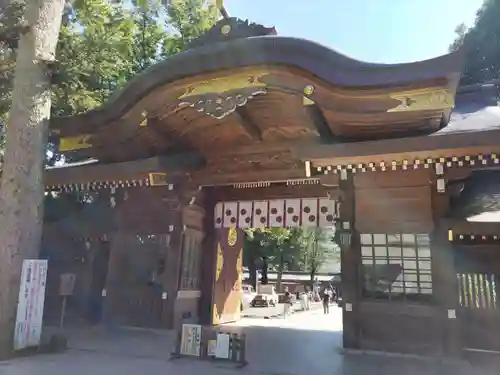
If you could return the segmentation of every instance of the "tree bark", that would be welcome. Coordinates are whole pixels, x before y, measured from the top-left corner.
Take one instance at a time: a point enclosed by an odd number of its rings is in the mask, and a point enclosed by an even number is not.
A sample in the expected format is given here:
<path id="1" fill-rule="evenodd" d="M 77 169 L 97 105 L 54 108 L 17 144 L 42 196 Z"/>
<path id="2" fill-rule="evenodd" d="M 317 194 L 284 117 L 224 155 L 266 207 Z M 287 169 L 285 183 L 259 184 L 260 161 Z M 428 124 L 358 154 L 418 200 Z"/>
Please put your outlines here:
<path id="1" fill-rule="evenodd" d="M 0 214 L 2 218 L 0 231 L 0 358 L 10 357 L 12 353 L 13 338 L 22 264 L 23 259 L 38 258 L 42 228 L 44 188 L 43 178 L 45 153 L 51 105 L 51 86 L 50 61 L 54 59 L 64 6 L 64 0 L 28 0 L 25 12 L 25 20 L 28 28 L 20 37 L 16 63 L 12 102 L 6 134 L 6 145 L 0 191 Z"/>
<path id="2" fill-rule="evenodd" d="M 280 293 L 282 292 L 282 280 L 284 268 L 284 259 L 283 255 L 282 250 L 280 250 L 278 267 L 277 270 L 276 290 Z"/>

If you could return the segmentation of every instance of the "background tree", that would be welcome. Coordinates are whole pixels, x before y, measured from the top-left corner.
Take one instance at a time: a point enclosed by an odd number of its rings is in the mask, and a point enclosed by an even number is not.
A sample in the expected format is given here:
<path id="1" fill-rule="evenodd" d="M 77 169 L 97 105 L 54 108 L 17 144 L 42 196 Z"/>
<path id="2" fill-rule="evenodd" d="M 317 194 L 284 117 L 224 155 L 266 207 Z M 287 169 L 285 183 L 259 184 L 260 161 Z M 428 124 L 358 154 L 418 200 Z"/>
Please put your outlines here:
<path id="1" fill-rule="evenodd" d="M 250 283 L 256 288 L 258 264 L 262 264 L 262 259 L 266 257 L 270 269 L 277 273 L 276 288 L 281 291 L 282 278 L 284 271 L 300 271 L 309 273 L 311 281 L 314 281 L 316 275 L 325 262 L 340 261 L 340 250 L 333 241 L 334 231 L 324 228 L 270 228 L 266 229 L 248 229 L 244 247 L 244 265 L 248 266 Z"/>
<path id="2" fill-rule="evenodd" d="M 269 228 L 264 243 L 265 252 L 271 268 L 277 273 L 276 284 L 276 290 L 281 291 L 283 272 L 288 269 L 300 252 L 301 246 L 301 239 L 299 230 L 295 228 L 291 229 L 283 228 Z"/>
<path id="3" fill-rule="evenodd" d="M 309 273 L 311 283 L 314 282 L 316 276 L 322 266 L 328 261 L 334 259 L 338 261 L 340 260 L 340 249 L 334 242 L 334 230 L 325 228 L 308 228 L 302 230 L 302 234 L 304 246 L 303 245 L 300 257 L 301 269 Z"/>
<path id="4" fill-rule="evenodd" d="M 450 50 L 455 50 L 462 46 L 466 48 L 466 58 L 463 77 L 460 83 L 464 84 L 483 83 L 500 78 L 500 21 L 500 0 L 485 0 L 484 4 L 477 13 L 474 26 L 468 29 L 463 24 L 458 26 L 456 30 L 457 35 L 456 39 L 450 47 Z"/>
<path id="5" fill-rule="evenodd" d="M 44 157 L 51 106 L 51 65 L 54 60 L 64 5 L 64 0 L 31 0 L 26 5 L 21 23 L 12 94 L 12 101 L 5 136 L 5 147 L 0 190 L 0 214 L 2 218 L 0 229 L 1 254 L 0 261 L 0 357 L 9 357 L 11 354 L 22 261 L 27 258 L 36 258 L 39 250 L 43 216 L 43 198 L 44 194 L 43 177 Z"/>
<path id="6" fill-rule="evenodd" d="M 134 75 L 160 59 L 182 48 L 179 39 L 189 40 L 216 21 L 214 7 L 201 11 L 196 8 L 185 8 L 186 4 L 193 6 L 201 2 L 192 0 L 180 1 L 165 8 L 148 9 L 141 4 L 132 5 L 103 0 L 75 0 L 69 5 L 62 0 L 30 0 L 24 9 L 24 3 L 19 4 L 19 15 L 13 15 L 13 9 L 0 8 L 0 117 L 7 123 L 5 156 L 0 197 L 2 220 L 0 239 L 2 246 L 0 264 L 0 354 L 6 355 L 12 342 L 12 331 L 22 259 L 37 257 L 41 237 L 43 206 L 43 167 L 47 141 L 47 131 L 50 114 L 67 115 L 83 112 L 103 104 L 109 96 Z M 175 25 L 168 27 L 160 12 L 167 14 L 174 12 L 176 22 L 182 27 L 179 32 Z M 195 17 L 177 10 L 182 9 L 196 11 Z M 204 11 L 213 14 L 213 21 L 203 18 Z M 63 24 L 59 42 L 58 35 L 62 19 Z M 58 61 L 51 61 L 56 51 Z M 28 25 L 21 22 L 24 14 Z M 12 76 L 16 77 L 12 89 Z M 17 29 L 13 36 L 8 34 Z"/>
<path id="7" fill-rule="evenodd" d="M 204 0 L 171 0 L 166 2 L 166 24 L 170 37 L 164 40 L 162 48 L 162 55 L 166 56 L 183 51 L 188 44 L 216 23 L 220 15 L 215 3 Z"/>
<path id="8" fill-rule="evenodd" d="M 249 281 L 256 291 L 257 289 L 257 276 L 258 264 L 262 258 L 263 254 L 262 243 L 265 235 L 265 231 L 258 229 L 249 229 L 245 230 L 245 234 L 243 256 L 243 264 L 248 267 L 249 273 Z"/>

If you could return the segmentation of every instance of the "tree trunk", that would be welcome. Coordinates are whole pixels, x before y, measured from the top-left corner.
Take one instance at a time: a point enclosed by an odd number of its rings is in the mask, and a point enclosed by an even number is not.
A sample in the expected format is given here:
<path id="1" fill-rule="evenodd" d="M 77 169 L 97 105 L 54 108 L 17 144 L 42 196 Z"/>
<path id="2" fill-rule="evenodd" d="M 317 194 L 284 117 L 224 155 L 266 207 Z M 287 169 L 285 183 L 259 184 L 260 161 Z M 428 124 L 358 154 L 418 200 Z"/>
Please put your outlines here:
<path id="1" fill-rule="evenodd" d="M 3 221 L 0 227 L 0 304 L 0 358 L 6 358 L 12 355 L 13 337 L 22 263 L 24 259 L 37 258 L 42 230 L 44 187 L 43 176 L 46 144 L 51 105 L 51 76 L 48 62 L 54 58 L 65 0 L 28 0 L 25 13 L 26 29 L 20 38 L 17 56 L 11 108 L 6 133 L 6 145 L 0 191 L 0 213 Z"/>
<path id="2" fill-rule="evenodd" d="M 311 286 L 314 286 L 315 280 L 316 275 L 317 271 L 316 267 L 312 265 L 310 269 L 310 278 Z"/>
<path id="3" fill-rule="evenodd" d="M 283 252 L 282 254 L 280 251 L 279 260 L 277 271 L 277 275 L 276 288 L 277 292 L 282 292 L 281 286 L 282 282 L 283 273 L 284 267 L 284 263 Z"/>

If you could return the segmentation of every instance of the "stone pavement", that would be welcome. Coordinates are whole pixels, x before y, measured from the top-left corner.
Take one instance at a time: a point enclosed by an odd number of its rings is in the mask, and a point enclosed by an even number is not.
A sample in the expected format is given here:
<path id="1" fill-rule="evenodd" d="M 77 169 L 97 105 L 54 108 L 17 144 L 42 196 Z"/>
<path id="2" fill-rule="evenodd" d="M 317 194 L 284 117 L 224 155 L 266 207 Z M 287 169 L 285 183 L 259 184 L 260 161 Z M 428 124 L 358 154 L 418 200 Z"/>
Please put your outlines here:
<path id="1" fill-rule="evenodd" d="M 279 304 L 273 307 L 248 307 L 242 311 L 242 317 L 246 318 L 269 319 L 281 317 L 283 314 L 283 304 Z M 300 313 L 304 312 L 301 307 L 300 301 L 294 304 L 294 313 Z M 311 305 L 311 310 L 322 308 L 322 304 L 314 302 Z"/>
<path id="2" fill-rule="evenodd" d="M 260 375 L 374 375 L 487 375 L 500 373 L 498 368 L 488 372 L 478 370 L 465 363 L 448 364 L 435 361 L 377 355 L 355 354 L 341 354 L 341 309 L 332 309 L 331 315 L 323 315 L 321 311 L 315 311 L 293 315 L 288 319 L 245 319 L 240 322 L 226 326 L 227 330 L 244 331 L 247 335 L 247 358 L 250 365 L 240 370 L 227 366 L 195 360 L 181 359 L 174 361 L 168 361 L 168 354 L 171 350 L 174 336 L 169 332 L 121 329 L 87 329 L 69 331 L 71 349 L 66 353 L 54 355 L 43 355 L 0 363 L 0 375 L 95 375 L 106 374 L 135 375 L 152 374 L 193 375 L 200 373 L 207 375 L 241 374 Z"/>

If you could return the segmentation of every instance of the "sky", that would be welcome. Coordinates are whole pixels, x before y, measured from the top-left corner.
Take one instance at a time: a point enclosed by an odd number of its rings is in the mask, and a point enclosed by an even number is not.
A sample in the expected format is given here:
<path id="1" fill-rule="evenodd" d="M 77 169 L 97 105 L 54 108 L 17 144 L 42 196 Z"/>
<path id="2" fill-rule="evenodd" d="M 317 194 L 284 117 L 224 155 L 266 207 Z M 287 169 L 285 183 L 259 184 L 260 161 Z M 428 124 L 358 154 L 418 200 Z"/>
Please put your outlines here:
<path id="1" fill-rule="evenodd" d="M 307 0 L 224 0 L 224 4 L 230 16 L 246 19 L 268 26 L 275 26 L 279 35 L 297 37 L 311 40 L 327 46 L 337 51 L 359 60 L 380 63 L 396 63 L 417 61 L 435 57 L 446 53 L 455 36 L 454 30 L 461 22 L 472 27 L 476 12 L 481 6 L 484 0 Z"/>

